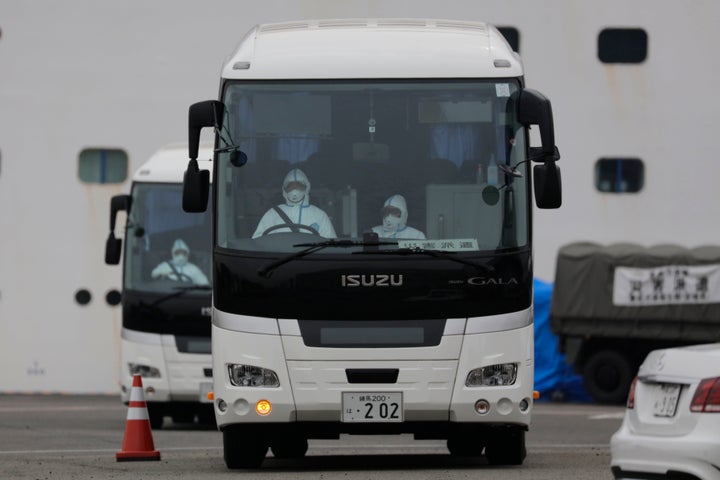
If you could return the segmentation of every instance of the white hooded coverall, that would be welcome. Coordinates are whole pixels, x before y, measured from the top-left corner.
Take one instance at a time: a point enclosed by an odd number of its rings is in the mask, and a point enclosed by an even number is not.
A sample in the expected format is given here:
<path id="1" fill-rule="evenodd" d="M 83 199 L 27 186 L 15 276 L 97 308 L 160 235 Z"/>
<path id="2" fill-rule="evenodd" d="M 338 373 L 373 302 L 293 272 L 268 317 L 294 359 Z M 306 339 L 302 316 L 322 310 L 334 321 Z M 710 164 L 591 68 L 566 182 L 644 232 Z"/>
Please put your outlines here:
<path id="1" fill-rule="evenodd" d="M 427 239 L 424 233 L 414 228 L 407 225 L 408 212 L 407 205 L 405 198 L 401 195 L 396 194 L 386 200 L 383 207 L 394 207 L 398 209 L 402 215 L 398 218 L 393 215 L 386 215 L 383 219 L 383 224 L 373 227 L 372 231 L 378 234 L 380 238 L 417 239 Z"/>
<path id="2" fill-rule="evenodd" d="M 286 176 L 283 182 L 282 193 L 286 203 L 277 205 L 294 224 L 306 225 L 312 228 L 325 238 L 336 238 L 336 234 L 330 219 L 322 209 L 310 204 L 309 196 L 311 185 L 308 178 L 301 170 L 296 168 L 290 171 Z M 287 223 L 272 207 L 262 217 L 252 238 L 260 237 L 269 228 L 276 225 L 282 225 Z M 286 192 L 285 187 L 292 182 L 299 182 L 305 186 L 305 191 L 293 190 Z M 291 228 L 277 228 L 270 233 L 283 232 L 292 232 Z M 300 232 L 311 233 L 306 229 L 299 229 Z"/>
<path id="3" fill-rule="evenodd" d="M 151 273 L 152 279 L 165 278 L 176 281 L 186 281 L 189 279 L 193 284 L 200 285 L 210 285 L 206 276 L 199 267 L 188 261 L 190 250 L 187 244 L 181 239 L 176 239 L 171 250 L 172 252 L 172 260 L 165 261 L 158 265 Z M 184 250 L 187 254 L 179 253 Z"/>

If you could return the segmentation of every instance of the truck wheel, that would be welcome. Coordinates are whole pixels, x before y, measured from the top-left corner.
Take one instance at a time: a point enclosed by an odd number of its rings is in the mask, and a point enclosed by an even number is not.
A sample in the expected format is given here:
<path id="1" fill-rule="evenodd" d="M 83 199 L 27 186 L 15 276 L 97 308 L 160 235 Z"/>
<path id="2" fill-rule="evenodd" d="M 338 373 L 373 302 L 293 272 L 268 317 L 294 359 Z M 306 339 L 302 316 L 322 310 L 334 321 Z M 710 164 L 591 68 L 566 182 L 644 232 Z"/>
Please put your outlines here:
<path id="1" fill-rule="evenodd" d="M 516 429 L 501 432 L 492 435 L 485 449 L 485 455 L 490 465 L 521 465 L 526 457 L 525 435 L 525 431 Z"/>
<path id="2" fill-rule="evenodd" d="M 601 350 L 593 354 L 586 363 L 583 372 L 583 379 L 586 390 L 597 402 L 605 404 L 619 404 L 626 401 L 635 370 L 630 360 L 625 355 L 613 350 Z"/>
<path id="3" fill-rule="evenodd" d="M 260 467 L 268 450 L 268 445 L 262 433 L 255 429 L 240 425 L 233 425 L 223 429 L 223 438 L 224 458 L 227 468 L 232 469 L 252 469 Z"/>

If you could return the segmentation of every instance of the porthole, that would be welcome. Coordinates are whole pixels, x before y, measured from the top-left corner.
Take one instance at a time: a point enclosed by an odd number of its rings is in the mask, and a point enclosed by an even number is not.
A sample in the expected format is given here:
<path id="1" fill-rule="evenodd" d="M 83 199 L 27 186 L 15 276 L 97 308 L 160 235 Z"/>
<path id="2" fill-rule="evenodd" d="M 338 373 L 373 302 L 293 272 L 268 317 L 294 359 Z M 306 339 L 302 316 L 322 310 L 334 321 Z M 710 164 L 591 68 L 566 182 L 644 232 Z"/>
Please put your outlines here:
<path id="1" fill-rule="evenodd" d="M 75 296 L 75 301 L 80 305 L 84 306 L 90 303 L 92 297 L 90 292 L 86 289 L 80 289 L 76 291 Z"/>
<path id="2" fill-rule="evenodd" d="M 595 165 L 595 185 L 598 191 L 605 193 L 635 193 L 640 191 L 644 185 L 644 165 L 641 159 L 634 158 L 600 158 Z"/>
<path id="3" fill-rule="evenodd" d="M 628 64 L 641 63 L 645 61 L 647 57 L 648 45 L 648 36 L 644 29 L 637 28 L 606 28 L 601 31 L 598 37 L 598 57 L 601 62 L 606 63 L 619 63 Z"/>
<path id="4" fill-rule="evenodd" d="M 89 148 L 81 151 L 78 160 L 78 175 L 81 181 L 88 183 L 108 184 L 121 183 L 125 181 L 127 177 L 128 167 L 128 156 L 124 150 L 103 148 Z"/>
<path id="5" fill-rule="evenodd" d="M 116 289 L 112 289 L 107 292 L 106 297 L 106 301 L 108 305 L 113 306 L 117 306 L 121 301 L 122 297 L 121 293 L 117 290 Z"/>

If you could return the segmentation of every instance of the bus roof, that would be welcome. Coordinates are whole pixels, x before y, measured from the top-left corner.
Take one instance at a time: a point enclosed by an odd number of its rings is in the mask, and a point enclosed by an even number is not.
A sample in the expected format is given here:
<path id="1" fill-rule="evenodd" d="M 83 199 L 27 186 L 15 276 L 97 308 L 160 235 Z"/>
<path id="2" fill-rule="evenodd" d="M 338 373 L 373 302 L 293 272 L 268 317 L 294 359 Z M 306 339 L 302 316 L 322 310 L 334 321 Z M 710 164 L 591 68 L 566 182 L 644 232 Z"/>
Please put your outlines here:
<path id="1" fill-rule="evenodd" d="M 181 183 L 189 161 L 188 148 L 187 143 L 179 143 L 164 146 L 155 152 L 135 173 L 132 181 L 149 182 L 172 183 Z M 213 155 L 213 148 L 212 144 L 201 144 L 199 150 L 198 161 L 200 169 L 210 170 L 212 179 Z"/>
<path id="2" fill-rule="evenodd" d="M 422 19 L 389 19 L 354 19 L 299 21 L 258 25 L 249 31 L 231 56 L 227 59 L 222 71 L 222 77 L 226 79 L 331 79 L 376 78 L 380 79 L 403 78 L 484 78 L 520 77 L 523 73 L 519 57 L 496 28 L 486 23 L 466 21 Z"/>

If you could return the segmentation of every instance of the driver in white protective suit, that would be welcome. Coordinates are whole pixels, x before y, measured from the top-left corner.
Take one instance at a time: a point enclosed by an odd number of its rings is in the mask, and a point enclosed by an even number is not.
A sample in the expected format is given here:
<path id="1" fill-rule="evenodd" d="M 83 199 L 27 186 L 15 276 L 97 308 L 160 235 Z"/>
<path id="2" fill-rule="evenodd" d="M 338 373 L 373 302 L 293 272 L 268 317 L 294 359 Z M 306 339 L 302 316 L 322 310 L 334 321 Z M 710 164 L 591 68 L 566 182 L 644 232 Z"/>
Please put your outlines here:
<path id="1" fill-rule="evenodd" d="M 417 239 L 423 240 L 427 238 L 424 233 L 414 228 L 407 225 L 408 212 L 407 205 L 405 198 L 401 195 L 396 194 L 386 200 L 381 211 L 382 224 L 372 228 L 373 232 L 377 233 L 380 238 Z"/>
<path id="2" fill-rule="evenodd" d="M 172 248 L 172 259 L 160 263 L 151 273 L 152 279 L 166 279 L 183 282 L 190 282 L 197 285 L 209 285 L 209 281 L 201 269 L 188 260 L 190 251 L 188 245 L 181 239 L 176 239 Z"/>
<path id="3" fill-rule="evenodd" d="M 283 180 L 282 194 L 286 202 L 270 209 L 262 217 L 253 236 L 255 238 L 268 234 L 294 231 L 298 232 L 311 233 L 315 232 L 325 238 L 336 238 L 336 234 L 330 219 L 322 209 L 310 204 L 309 196 L 311 185 L 306 175 L 301 170 L 296 168 L 290 171 Z"/>

